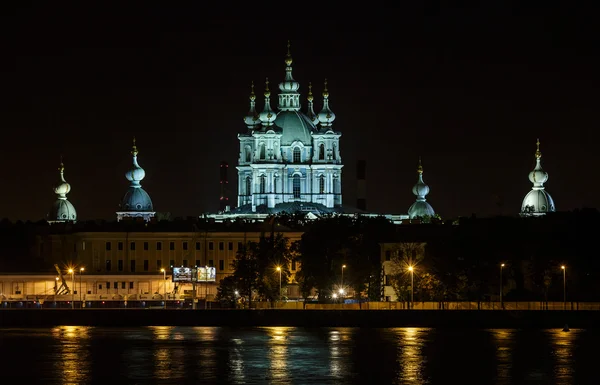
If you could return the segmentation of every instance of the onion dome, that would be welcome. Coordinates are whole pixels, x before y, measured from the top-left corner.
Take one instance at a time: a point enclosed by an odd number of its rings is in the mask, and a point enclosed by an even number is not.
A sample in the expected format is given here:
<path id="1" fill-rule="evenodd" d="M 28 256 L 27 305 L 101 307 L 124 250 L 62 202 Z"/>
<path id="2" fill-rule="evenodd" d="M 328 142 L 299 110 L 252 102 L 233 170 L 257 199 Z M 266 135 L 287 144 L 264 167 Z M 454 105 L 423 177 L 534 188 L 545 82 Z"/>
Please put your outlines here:
<path id="1" fill-rule="evenodd" d="M 252 81 L 251 86 L 251 91 L 249 99 L 250 99 L 250 108 L 247 114 L 244 118 L 245 123 L 249 129 L 253 129 L 260 125 L 260 120 L 257 112 L 255 107 L 256 105 L 256 96 L 254 92 L 254 84 Z"/>
<path id="2" fill-rule="evenodd" d="M 143 189 L 141 187 L 140 181 L 144 179 L 145 175 L 145 171 L 138 163 L 137 157 L 138 155 L 138 151 L 134 137 L 131 153 L 133 157 L 133 166 L 130 170 L 126 172 L 125 177 L 131 182 L 127 192 L 122 199 L 120 207 L 122 211 L 153 211 L 153 204 L 147 192 Z"/>
<path id="3" fill-rule="evenodd" d="M 335 119 L 335 114 L 331 110 L 329 106 L 329 100 L 328 102 L 329 95 L 327 87 L 327 80 L 326 78 L 324 83 L 323 100 L 323 109 L 319 112 L 318 116 L 319 122 L 320 120 L 321 127 L 326 128 L 331 127 L 333 122 Z"/>
<path id="4" fill-rule="evenodd" d="M 314 99 L 312 91 L 312 85 L 309 81 L 309 85 L 308 87 L 309 89 L 307 97 L 308 102 L 308 106 L 307 115 L 308 117 L 315 126 L 319 123 L 319 119 L 313 108 L 313 99 Z"/>
<path id="5" fill-rule="evenodd" d="M 272 125 L 277 116 L 277 115 L 272 109 L 270 105 L 270 96 L 269 83 L 268 78 L 266 78 L 264 95 L 265 99 L 265 105 L 263 110 L 260 114 L 259 117 L 264 127 L 268 127 Z"/>
<path id="6" fill-rule="evenodd" d="M 536 164 L 534 169 L 529 174 L 529 179 L 533 184 L 532 189 L 525 197 L 522 202 L 521 213 L 522 216 L 535 216 L 544 215 L 548 212 L 555 212 L 555 206 L 552 198 L 549 193 L 545 190 L 544 184 L 548 179 L 548 173 L 544 171 L 541 165 L 541 155 L 539 138 L 536 143 L 537 148 L 535 154 Z"/>
<path id="7" fill-rule="evenodd" d="M 290 42 L 288 41 L 287 49 L 287 53 L 285 58 L 286 70 L 285 80 L 279 84 L 279 88 L 282 93 L 296 93 L 299 88 L 299 82 L 295 81 L 292 75 L 292 64 L 293 60 L 290 51 Z"/>
<path id="8" fill-rule="evenodd" d="M 421 217 L 430 217 L 435 215 L 434 211 L 430 204 L 426 200 L 426 196 L 430 192 L 429 186 L 424 183 L 423 178 L 423 168 L 421 164 L 421 160 L 419 157 L 419 163 L 417 171 L 418 175 L 418 179 L 417 183 L 413 186 L 412 193 L 416 196 L 416 200 L 409 209 L 408 214 L 411 219 Z"/>
<path id="9" fill-rule="evenodd" d="M 54 189 L 54 191 L 58 196 L 57 200 L 54 203 L 48 215 L 48 221 L 55 222 L 76 221 L 77 217 L 76 211 L 73 205 L 67 199 L 66 195 L 70 192 L 71 188 L 70 184 L 65 181 L 64 174 L 64 165 L 61 157 L 60 167 L 59 165 L 60 180 Z"/>

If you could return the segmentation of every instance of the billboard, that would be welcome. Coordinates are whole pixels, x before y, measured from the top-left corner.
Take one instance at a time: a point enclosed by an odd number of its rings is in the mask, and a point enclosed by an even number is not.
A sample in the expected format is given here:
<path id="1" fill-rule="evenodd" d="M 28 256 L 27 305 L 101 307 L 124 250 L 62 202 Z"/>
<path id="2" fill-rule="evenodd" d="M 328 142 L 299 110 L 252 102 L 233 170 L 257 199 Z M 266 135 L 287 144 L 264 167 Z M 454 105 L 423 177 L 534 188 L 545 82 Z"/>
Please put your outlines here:
<path id="1" fill-rule="evenodd" d="M 173 267 L 172 281 L 174 282 L 189 283 L 194 282 L 196 277 L 195 276 L 195 269 L 193 269 L 189 267 Z"/>
<path id="2" fill-rule="evenodd" d="M 215 267 L 211 267 L 205 266 L 207 267 L 198 267 L 198 282 L 215 282 L 216 280 L 216 269 Z"/>

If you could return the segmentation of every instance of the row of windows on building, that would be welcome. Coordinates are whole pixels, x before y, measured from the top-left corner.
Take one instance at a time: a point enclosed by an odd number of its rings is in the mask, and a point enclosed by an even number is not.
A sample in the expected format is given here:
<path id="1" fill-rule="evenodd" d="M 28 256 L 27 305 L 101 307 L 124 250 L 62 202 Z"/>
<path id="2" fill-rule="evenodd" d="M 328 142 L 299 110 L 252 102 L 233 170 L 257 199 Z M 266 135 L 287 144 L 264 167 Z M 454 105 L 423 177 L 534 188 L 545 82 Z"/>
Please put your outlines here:
<path id="1" fill-rule="evenodd" d="M 130 260 L 129 272 L 137 272 L 137 267 L 136 260 Z M 117 272 L 124 272 L 124 260 L 120 259 L 117 262 Z M 142 271 L 146 272 L 150 271 L 150 260 L 143 260 L 143 269 Z M 105 262 L 105 270 L 108 272 L 112 271 L 112 260 L 108 259 Z M 156 272 L 160 271 L 163 267 L 162 260 L 157 258 L 156 263 Z M 220 271 L 225 271 L 225 260 L 219 260 L 218 269 Z M 165 267 L 169 269 L 175 266 L 175 260 L 169 260 L 169 265 Z M 182 260 L 182 267 L 189 267 L 189 263 L 187 259 Z M 296 270 L 296 261 L 292 261 L 291 266 L 291 270 L 294 271 Z M 214 260 L 209 259 L 207 265 L 210 267 L 214 267 Z M 195 266 L 201 266 L 201 260 L 195 260 Z"/>
<path id="2" fill-rule="evenodd" d="M 189 242 L 185 241 L 181 241 L 181 250 L 185 251 L 189 250 Z M 163 251 L 163 241 L 156 241 L 156 251 Z M 169 245 L 169 251 L 176 251 L 176 242 L 170 240 Z M 107 241 L 105 245 L 105 251 L 112 251 L 112 242 Z M 117 244 L 117 251 L 124 251 L 124 242 L 120 241 Z M 132 240 L 129 244 L 129 250 L 136 251 L 136 242 Z M 221 251 L 225 250 L 225 242 L 218 242 L 218 250 Z M 232 251 L 234 250 L 234 242 L 227 242 L 227 250 Z M 215 245 L 212 241 L 208 243 L 208 250 L 210 251 L 215 250 Z M 149 248 L 149 242 L 145 241 L 143 244 L 143 250 L 148 252 Z M 201 242 L 195 242 L 195 250 L 201 250 Z M 241 250 L 243 246 L 243 242 L 237 242 L 238 250 Z"/>
<path id="3" fill-rule="evenodd" d="M 293 163 L 302 163 L 301 149 L 299 147 L 295 147 L 292 152 Z M 266 146 L 263 142 L 259 146 L 259 160 L 267 160 L 267 155 Z M 320 160 L 325 160 L 326 154 L 325 147 L 322 143 L 319 145 L 318 158 Z M 329 153 L 326 158 L 336 160 L 336 147 L 333 143 L 333 148 L 329 149 Z M 250 146 L 246 146 L 246 162 L 250 163 L 252 159 L 252 151 Z M 269 158 L 272 158 L 272 154 L 269 154 Z"/>
<path id="4" fill-rule="evenodd" d="M 300 198 L 301 189 L 300 176 L 296 174 L 293 178 L 293 198 Z M 263 194 L 267 193 L 266 184 L 266 176 L 262 174 L 259 178 L 259 189 L 258 193 Z M 321 174 L 318 178 L 319 182 L 318 188 L 319 194 L 325 194 L 325 176 Z M 249 175 L 246 179 L 246 189 L 247 195 L 252 195 L 252 185 L 251 178 Z M 273 183 L 273 187 L 274 191 L 277 191 L 278 183 L 278 177 L 274 175 Z"/>

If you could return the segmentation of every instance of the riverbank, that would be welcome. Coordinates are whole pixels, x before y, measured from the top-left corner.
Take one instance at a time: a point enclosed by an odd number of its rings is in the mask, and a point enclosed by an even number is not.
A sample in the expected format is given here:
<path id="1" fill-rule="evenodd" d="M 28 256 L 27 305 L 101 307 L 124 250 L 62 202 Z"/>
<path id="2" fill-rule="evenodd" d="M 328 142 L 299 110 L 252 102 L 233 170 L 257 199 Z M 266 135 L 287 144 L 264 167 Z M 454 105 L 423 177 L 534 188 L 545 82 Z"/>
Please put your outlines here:
<path id="1" fill-rule="evenodd" d="M 270 326 L 317 327 L 399 327 L 472 328 L 562 328 L 566 323 L 572 328 L 592 328 L 600 325 L 600 311 L 517 311 L 427 310 L 291 310 L 268 309 L 262 310 L 225 310 L 221 309 L 205 310 L 118 309 L 5 309 L 0 311 L 0 328 L 29 327 L 47 327 L 63 325 L 85 326 L 120 327 L 151 326 L 218 326 L 241 327 Z"/>

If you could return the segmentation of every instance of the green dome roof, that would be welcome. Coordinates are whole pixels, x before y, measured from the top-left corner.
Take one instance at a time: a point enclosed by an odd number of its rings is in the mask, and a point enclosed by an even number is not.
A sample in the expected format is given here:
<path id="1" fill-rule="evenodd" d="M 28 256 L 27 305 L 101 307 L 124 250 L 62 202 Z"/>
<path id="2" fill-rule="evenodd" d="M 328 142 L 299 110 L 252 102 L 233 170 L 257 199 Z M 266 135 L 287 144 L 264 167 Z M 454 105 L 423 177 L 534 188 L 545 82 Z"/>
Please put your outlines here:
<path id="1" fill-rule="evenodd" d="M 299 141 L 308 146 L 312 144 L 312 138 L 311 133 L 317 130 L 310 118 L 300 111 L 281 111 L 275 120 L 275 125 L 279 127 L 282 131 L 281 146 L 290 146 L 294 141 Z"/>

